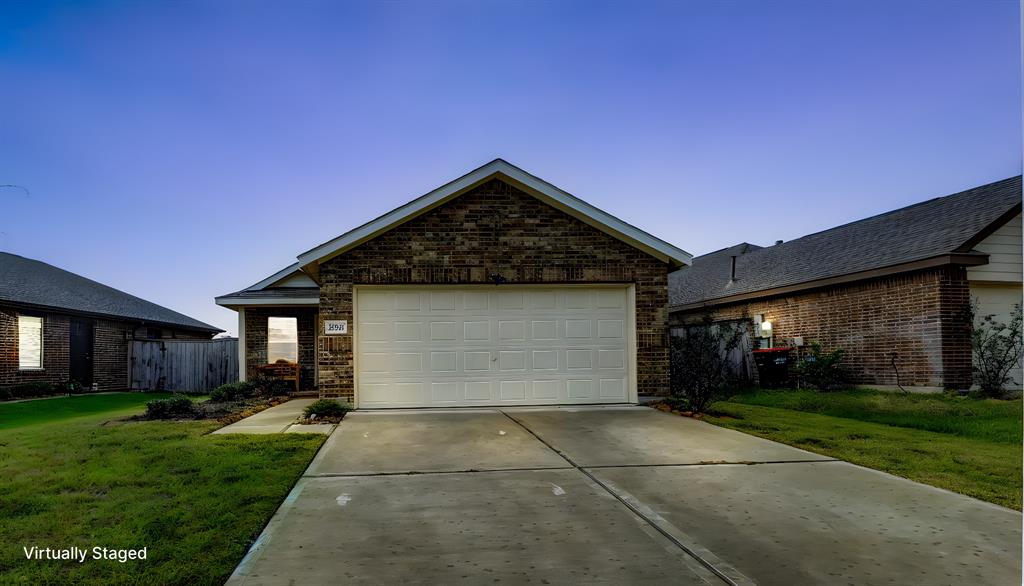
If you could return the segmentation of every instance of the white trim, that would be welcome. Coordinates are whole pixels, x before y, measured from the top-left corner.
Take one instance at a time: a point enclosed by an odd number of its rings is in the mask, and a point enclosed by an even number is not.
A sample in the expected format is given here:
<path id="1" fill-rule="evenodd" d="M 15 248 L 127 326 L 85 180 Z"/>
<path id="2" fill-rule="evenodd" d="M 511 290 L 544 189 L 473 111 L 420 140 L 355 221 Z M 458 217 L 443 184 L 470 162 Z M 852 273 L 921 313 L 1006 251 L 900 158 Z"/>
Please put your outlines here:
<path id="1" fill-rule="evenodd" d="M 635 284 L 629 284 L 626 291 L 627 301 L 627 368 L 630 388 L 628 398 L 628 402 L 638 405 L 637 358 L 638 349 L 637 345 L 636 324 L 636 288 Z"/>
<path id="2" fill-rule="evenodd" d="M 245 319 L 245 308 L 241 307 L 238 311 L 238 353 L 239 375 L 239 381 L 246 381 L 246 342 Z"/>
<path id="3" fill-rule="evenodd" d="M 394 210 L 298 256 L 298 267 L 319 263 L 344 252 L 460 195 L 470 188 L 496 176 L 500 176 L 526 188 L 530 194 L 572 216 L 660 259 L 676 266 L 683 266 L 692 264 L 692 255 L 631 225 L 500 159 L 497 159 Z"/>
<path id="4" fill-rule="evenodd" d="M 249 291 L 262 290 L 271 285 L 297 272 L 302 272 L 299 263 L 293 263 L 287 267 L 260 281 L 244 289 L 244 291 Z"/>
<path id="5" fill-rule="evenodd" d="M 358 359 L 358 335 L 360 329 L 357 322 L 358 314 L 358 293 L 362 286 L 352 285 L 352 314 L 350 318 L 351 324 L 349 331 L 352 338 L 352 377 L 353 391 L 351 408 L 358 409 L 359 401 L 358 392 L 359 394 L 358 375 L 359 370 Z"/>
<path id="6" fill-rule="evenodd" d="M 293 306 L 297 305 L 306 306 L 319 306 L 319 297 L 297 298 L 269 298 L 219 297 L 214 299 L 216 304 L 224 307 L 265 306 Z"/>

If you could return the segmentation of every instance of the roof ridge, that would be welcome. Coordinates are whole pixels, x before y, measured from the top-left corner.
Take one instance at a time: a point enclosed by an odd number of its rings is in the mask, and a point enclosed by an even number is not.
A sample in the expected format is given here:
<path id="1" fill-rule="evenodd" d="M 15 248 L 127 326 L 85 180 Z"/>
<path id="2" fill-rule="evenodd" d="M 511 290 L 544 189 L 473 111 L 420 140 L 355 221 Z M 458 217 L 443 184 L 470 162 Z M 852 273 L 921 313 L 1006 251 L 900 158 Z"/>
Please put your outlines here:
<path id="1" fill-rule="evenodd" d="M 986 189 L 998 184 L 1003 183 L 1011 184 L 1015 180 L 1020 180 L 1023 176 L 1017 175 L 968 189 L 941 196 L 934 197 L 896 209 L 855 220 L 850 221 L 833 227 L 806 234 L 774 246 L 761 248 L 760 250 L 771 249 L 788 245 L 810 237 L 830 232 L 872 220 L 882 218 L 903 212 L 941 200 L 964 195 L 977 191 Z"/>

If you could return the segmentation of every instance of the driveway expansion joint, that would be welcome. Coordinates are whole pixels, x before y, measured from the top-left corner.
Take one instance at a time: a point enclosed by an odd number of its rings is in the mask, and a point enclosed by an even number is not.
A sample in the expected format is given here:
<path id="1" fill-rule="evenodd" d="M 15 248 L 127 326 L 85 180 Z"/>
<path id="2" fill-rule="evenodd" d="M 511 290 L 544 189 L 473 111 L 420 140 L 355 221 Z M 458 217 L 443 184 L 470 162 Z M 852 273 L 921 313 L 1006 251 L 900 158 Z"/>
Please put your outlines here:
<path id="1" fill-rule="evenodd" d="M 504 472 L 523 472 L 557 470 L 573 470 L 573 466 L 553 466 L 549 467 L 528 467 L 506 468 L 480 469 L 446 470 L 418 471 L 403 471 L 352 473 L 325 473 L 303 474 L 302 478 L 335 478 L 358 477 L 403 476 L 461 474 Z"/>
<path id="2" fill-rule="evenodd" d="M 672 533 L 682 533 L 677 529 L 670 531 L 662 525 L 672 526 L 662 518 L 660 524 L 655 518 L 657 514 L 644 507 L 634 498 L 624 498 L 619 492 L 614 490 L 586 469 L 580 466 L 566 454 L 549 443 L 519 420 L 503 410 L 498 411 L 561 457 L 573 467 L 614 498 L 650 527 L 696 561 L 702 566 L 730 586 L 755 586 L 755 582 L 721 560 L 711 552 L 699 546 L 700 552 L 686 544 Z"/>

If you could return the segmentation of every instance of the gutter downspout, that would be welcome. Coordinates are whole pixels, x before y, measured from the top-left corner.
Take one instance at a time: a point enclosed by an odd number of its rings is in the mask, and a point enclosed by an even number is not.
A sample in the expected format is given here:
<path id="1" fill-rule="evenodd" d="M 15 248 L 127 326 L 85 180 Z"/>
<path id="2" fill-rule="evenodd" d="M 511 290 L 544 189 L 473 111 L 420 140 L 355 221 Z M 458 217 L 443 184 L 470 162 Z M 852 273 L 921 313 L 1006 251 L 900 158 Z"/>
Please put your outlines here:
<path id="1" fill-rule="evenodd" d="M 238 364 L 239 372 L 238 381 L 246 381 L 246 343 L 245 320 L 245 307 L 243 306 L 238 309 Z"/>

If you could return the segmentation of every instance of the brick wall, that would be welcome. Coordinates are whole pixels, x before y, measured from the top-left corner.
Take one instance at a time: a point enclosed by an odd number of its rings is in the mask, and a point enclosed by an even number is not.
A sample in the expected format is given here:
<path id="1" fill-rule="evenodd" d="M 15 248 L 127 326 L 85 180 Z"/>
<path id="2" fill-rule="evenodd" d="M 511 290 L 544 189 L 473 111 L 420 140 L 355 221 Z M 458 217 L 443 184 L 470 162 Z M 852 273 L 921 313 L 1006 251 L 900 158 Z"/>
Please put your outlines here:
<path id="1" fill-rule="evenodd" d="M 7 386 L 36 381 L 55 383 L 65 383 L 69 380 L 70 324 L 71 319 L 68 315 L 25 311 L 29 315 L 43 316 L 44 320 L 43 327 L 43 371 L 18 371 L 18 339 L 17 316 L 20 310 L 10 307 L 0 307 L 0 386 Z M 136 323 L 94 319 L 93 370 L 93 380 L 101 391 L 120 390 L 129 388 L 128 360 L 130 339 L 137 329 L 146 330 Z M 178 338 L 209 339 L 210 335 L 174 329 L 174 336 Z"/>
<path id="2" fill-rule="evenodd" d="M 0 307 L 0 386 L 9 386 L 23 383 L 39 381 L 54 383 L 62 383 L 68 380 L 69 356 L 69 319 L 65 316 L 27 312 L 29 314 L 44 317 L 43 328 L 43 371 L 19 371 L 18 344 L 18 310 Z"/>
<path id="3" fill-rule="evenodd" d="M 499 180 L 493 180 L 464 195 L 320 265 L 320 318 L 352 320 L 352 286 L 360 284 L 473 284 L 492 283 L 487 276 L 495 272 L 503 276 L 508 284 L 549 283 L 636 283 L 637 375 L 639 394 L 664 394 L 668 391 L 667 312 L 667 265 L 639 250 L 561 212 Z M 352 335 L 318 337 L 321 395 L 354 399 Z"/>
<path id="4" fill-rule="evenodd" d="M 970 325 L 966 315 L 969 299 L 969 290 L 965 268 L 950 266 L 821 289 L 814 291 L 699 310 L 672 313 L 671 324 L 676 325 L 695 320 L 708 313 L 716 320 L 739 319 L 761 313 L 773 323 L 773 335 L 777 345 L 784 340 L 802 335 L 806 344 L 817 340 L 825 349 L 844 348 L 852 384 L 895 385 L 896 379 L 890 356 L 895 351 L 902 385 L 954 388 L 969 388 L 971 376 Z"/>
<path id="5" fill-rule="evenodd" d="M 129 343 L 128 336 L 134 330 L 134 326 L 128 323 L 102 320 L 95 320 L 94 325 L 93 371 L 93 382 L 98 385 L 99 391 L 120 390 L 128 388 L 128 361 Z"/>
<path id="6" fill-rule="evenodd" d="M 297 317 L 298 351 L 298 361 L 301 369 L 300 380 L 302 390 L 316 388 L 316 356 L 317 308 L 258 308 L 250 307 L 245 310 L 245 334 L 246 374 L 247 380 L 252 380 L 257 374 L 256 368 L 267 363 L 268 358 L 267 337 L 269 317 Z"/>

